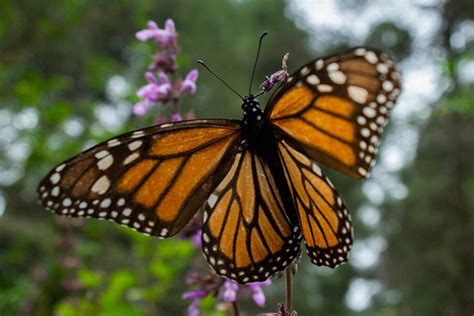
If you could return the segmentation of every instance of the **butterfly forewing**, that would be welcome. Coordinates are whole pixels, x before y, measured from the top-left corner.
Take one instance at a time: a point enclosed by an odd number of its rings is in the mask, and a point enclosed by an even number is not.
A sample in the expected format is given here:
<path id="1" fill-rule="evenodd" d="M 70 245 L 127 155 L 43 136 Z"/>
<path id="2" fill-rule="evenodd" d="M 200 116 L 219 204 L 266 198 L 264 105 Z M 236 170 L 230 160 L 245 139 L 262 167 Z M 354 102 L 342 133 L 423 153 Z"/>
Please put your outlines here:
<path id="1" fill-rule="evenodd" d="M 240 137 L 240 127 L 237 122 L 224 120 L 197 120 L 160 125 L 128 133 L 100 144 L 59 165 L 49 173 L 39 186 L 39 195 L 41 203 L 48 209 L 58 214 L 79 217 L 92 217 L 112 220 L 147 234 L 166 237 L 176 234 L 192 217 L 226 173 L 230 166 L 229 162 Z"/>
<path id="2" fill-rule="evenodd" d="M 292 226 L 285 213 L 282 200 L 274 179 L 267 165 L 261 157 L 249 151 L 243 151 L 236 155 L 231 168 L 226 176 L 210 196 L 205 208 L 203 232 L 202 237 L 203 251 L 207 260 L 217 273 L 243 283 L 262 281 L 277 272 L 284 270 L 299 253 L 300 232 L 298 226 Z"/>
<path id="3" fill-rule="evenodd" d="M 375 163 L 375 157 L 383 128 L 387 121 L 388 115 L 400 92 L 400 76 L 393 61 L 384 53 L 364 48 L 357 48 L 348 53 L 319 59 L 304 66 L 288 77 L 287 81 L 273 95 L 265 111 L 268 118 L 279 133 L 290 142 L 305 151 L 311 158 L 329 166 L 338 171 L 357 178 L 368 177 L 370 169 Z"/>
<path id="4" fill-rule="evenodd" d="M 280 157 L 284 170 L 297 211 L 298 219 L 305 242 L 307 252 L 312 262 L 319 265 L 334 267 L 346 261 L 352 242 L 352 229 L 350 217 L 342 199 L 336 191 L 330 181 L 322 172 L 318 165 L 310 160 L 305 154 L 299 152 L 283 140 L 278 144 Z"/>

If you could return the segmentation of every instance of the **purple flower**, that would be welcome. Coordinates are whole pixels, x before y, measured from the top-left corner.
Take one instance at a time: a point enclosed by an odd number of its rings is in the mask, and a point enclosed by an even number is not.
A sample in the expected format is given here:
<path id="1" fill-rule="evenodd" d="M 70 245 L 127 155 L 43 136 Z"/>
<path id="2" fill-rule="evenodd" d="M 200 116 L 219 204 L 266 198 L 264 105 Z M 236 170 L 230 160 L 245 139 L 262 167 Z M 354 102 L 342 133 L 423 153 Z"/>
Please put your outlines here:
<path id="1" fill-rule="evenodd" d="M 136 33 L 136 38 L 141 41 L 146 41 L 152 39 L 163 47 L 171 47 L 176 48 L 176 38 L 177 36 L 173 20 L 169 19 L 166 20 L 164 29 L 160 29 L 157 24 L 153 21 L 148 21 L 148 28 L 140 31 Z"/>
<path id="2" fill-rule="evenodd" d="M 159 83 L 157 78 L 150 72 L 146 72 L 145 76 L 149 83 L 141 88 L 137 91 L 137 96 L 143 98 L 143 100 L 135 104 L 133 110 L 134 114 L 139 115 L 144 115 L 150 109 L 153 104 L 158 102 L 165 103 L 170 99 L 172 92 L 172 86 L 165 73 L 159 72 Z"/>
<path id="3" fill-rule="evenodd" d="M 151 38 L 153 38 L 159 29 L 155 21 L 149 21 L 147 27 L 148 25 L 148 28 L 137 32 L 136 34 L 136 38 L 141 41 L 146 41 Z"/>
<path id="4" fill-rule="evenodd" d="M 266 80 L 260 85 L 260 87 L 264 92 L 268 92 L 269 91 L 279 82 L 284 80 L 288 77 L 287 66 L 287 62 L 289 54 L 290 53 L 288 53 L 284 55 L 282 62 L 282 69 L 276 72 L 270 76 L 271 77 L 266 76 Z"/>
<path id="5" fill-rule="evenodd" d="M 180 88 L 181 92 L 187 92 L 191 94 L 194 94 L 196 90 L 196 82 L 198 78 L 199 73 L 197 69 L 193 69 L 186 75 L 185 80 L 181 83 L 181 87 Z"/>
<path id="6" fill-rule="evenodd" d="M 171 113 L 170 120 L 171 122 L 175 122 L 182 121 L 183 119 L 181 115 L 182 114 L 180 114 L 176 112 L 172 114 Z"/>
<path id="7" fill-rule="evenodd" d="M 193 290 L 191 291 L 185 292 L 182 296 L 183 299 L 192 301 L 190 305 L 188 306 L 187 315 L 190 316 L 199 316 L 200 314 L 200 299 L 208 295 L 208 292 L 204 290 Z"/>
<path id="8" fill-rule="evenodd" d="M 200 303 L 199 299 L 194 299 L 190 305 L 188 307 L 187 312 L 187 316 L 200 316 Z"/>
<path id="9" fill-rule="evenodd" d="M 158 98 L 159 89 L 160 87 L 158 82 L 154 75 L 150 72 L 145 72 L 145 76 L 148 81 L 150 83 L 142 87 L 137 91 L 137 95 L 143 98 L 152 102 L 156 102 Z"/>
<path id="10" fill-rule="evenodd" d="M 166 74 L 162 72 L 159 73 L 160 84 L 158 93 L 162 102 L 167 102 L 170 95 L 171 94 L 172 86 Z"/>
<path id="11" fill-rule="evenodd" d="M 247 285 L 252 292 L 252 297 L 254 301 L 258 306 L 263 307 L 265 306 L 265 296 L 262 289 L 262 286 L 267 286 L 271 285 L 271 280 L 267 280 L 263 282 L 257 282 L 251 283 Z"/>
<path id="12" fill-rule="evenodd" d="M 236 301 L 237 291 L 239 290 L 239 286 L 235 281 L 229 280 L 225 280 L 222 286 L 221 287 L 222 300 L 225 302 L 234 302 Z"/>
<path id="13" fill-rule="evenodd" d="M 207 291 L 203 290 L 193 290 L 183 293 L 182 298 L 183 299 L 188 300 L 192 300 L 201 298 L 207 296 Z"/>
<path id="14" fill-rule="evenodd" d="M 156 71 L 162 71 L 170 73 L 176 72 L 176 51 L 164 50 L 166 51 L 159 51 L 153 55 L 153 63 L 149 66 L 149 70 Z"/>
<path id="15" fill-rule="evenodd" d="M 192 235 L 191 240 L 192 243 L 195 248 L 200 248 L 202 244 L 201 236 L 202 234 L 202 230 L 200 229 L 196 231 L 194 235 Z"/>
<path id="16" fill-rule="evenodd" d="M 142 116 L 146 114 L 153 104 L 153 103 L 148 100 L 144 100 L 134 104 L 133 108 L 133 112 L 135 115 Z"/>

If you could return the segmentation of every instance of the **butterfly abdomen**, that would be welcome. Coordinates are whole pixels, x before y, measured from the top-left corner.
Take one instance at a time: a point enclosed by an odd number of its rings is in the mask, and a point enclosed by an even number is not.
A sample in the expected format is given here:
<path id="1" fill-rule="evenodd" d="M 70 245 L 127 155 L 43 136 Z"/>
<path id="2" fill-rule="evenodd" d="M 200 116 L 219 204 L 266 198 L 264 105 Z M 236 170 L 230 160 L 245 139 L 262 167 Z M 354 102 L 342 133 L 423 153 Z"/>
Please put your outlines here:
<path id="1" fill-rule="evenodd" d="M 257 156 L 261 157 L 269 169 L 275 182 L 276 188 L 278 191 L 278 195 L 281 196 L 283 207 L 288 218 L 294 226 L 298 226 L 296 210 L 283 170 L 284 170 L 278 155 L 278 141 L 274 129 L 266 118 L 264 116 L 260 121 L 256 121 L 254 126 L 248 127 L 247 132 L 244 136 L 247 141 L 248 149 Z M 245 132 L 245 128 L 243 128 L 244 134 Z"/>

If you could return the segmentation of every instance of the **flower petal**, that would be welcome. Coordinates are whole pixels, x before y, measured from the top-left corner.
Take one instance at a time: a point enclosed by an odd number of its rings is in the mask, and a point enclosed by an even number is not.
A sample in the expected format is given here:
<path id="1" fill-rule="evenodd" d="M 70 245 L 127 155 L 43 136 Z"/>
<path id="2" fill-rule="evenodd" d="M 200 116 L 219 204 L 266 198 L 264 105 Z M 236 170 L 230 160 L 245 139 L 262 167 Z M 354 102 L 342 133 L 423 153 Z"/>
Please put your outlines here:
<path id="1" fill-rule="evenodd" d="M 204 290 L 193 290 L 183 293 L 182 298 L 182 299 L 187 300 L 193 300 L 197 298 L 201 298 L 207 296 L 208 293 Z"/>
<path id="2" fill-rule="evenodd" d="M 151 102 L 147 100 L 142 100 L 144 101 L 137 102 L 133 107 L 133 113 L 136 115 L 141 116 L 145 115 L 152 105 L 152 103 Z"/>
<path id="3" fill-rule="evenodd" d="M 194 82 L 196 82 L 198 78 L 199 73 L 197 69 L 194 69 L 190 71 L 186 76 L 185 80 L 190 80 Z"/>
<path id="4" fill-rule="evenodd" d="M 167 19 L 165 23 L 165 30 L 170 33 L 175 33 L 175 24 L 173 20 L 171 19 Z"/>
<path id="5" fill-rule="evenodd" d="M 174 113 L 170 116 L 170 120 L 171 122 L 175 122 L 182 121 L 183 120 L 182 116 L 178 113 Z M 196 247 L 200 247 L 201 237 L 201 230 L 200 230 L 197 232 L 199 233 L 194 235 L 192 239 L 194 245 L 195 241 L 195 239 L 198 240 L 198 244 L 199 243 Z M 198 237 L 199 238 L 194 237 L 197 235 Z"/>
<path id="6" fill-rule="evenodd" d="M 146 72 L 145 74 L 145 78 L 146 78 L 148 82 L 156 84 L 158 84 L 158 81 L 155 76 L 152 72 Z"/>
<path id="7" fill-rule="evenodd" d="M 200 316 L 200 301 L 197 299 L 195 299 L 188 307 L 187 312 L 187 316 Z"/>
<path id="8" fill-rule="evenodd" d="M 221 288 L 222 294 L 222 300 L 226 302 L 235 302 L 236 300 L 237 292 L 239 288 L 239 286 L 236 282 L 229 280 L 225 280 L 225 281 Z"/>
<path id="9" fill-rule="evenodd" d="M 150 21 L 149 20 L 147 24 L 148 28 L 148 29 L 152 30 L 156 30 L 159 29 L 159 28 L 156 22 L 155 22 L 151 20 Z"/>
<path id="10" fill-rule="evenodd" d="M 260 287 L 252 289 L 253 295 L 252 293 L 252 297 L 254 301 L 258 306 L 263 307 L 265 306 L 265 296 L 261 288 L 262 287 Z"/>
<path id="11" fill-rule="evenodd" d="M 170 82 L 167 76 L 164 72 L 159 72 L 159 79 L 161 84 L 169 84 Z"/>
<path id="12" fill-rule="evenodd" d="M 148 40 L 149 39 L 154 37 L 155 35 L 155 31 L 147 29 L 139 31 L 138 31 L 135 35 L 138 40 L 143 41 L 143 42 Z"/>

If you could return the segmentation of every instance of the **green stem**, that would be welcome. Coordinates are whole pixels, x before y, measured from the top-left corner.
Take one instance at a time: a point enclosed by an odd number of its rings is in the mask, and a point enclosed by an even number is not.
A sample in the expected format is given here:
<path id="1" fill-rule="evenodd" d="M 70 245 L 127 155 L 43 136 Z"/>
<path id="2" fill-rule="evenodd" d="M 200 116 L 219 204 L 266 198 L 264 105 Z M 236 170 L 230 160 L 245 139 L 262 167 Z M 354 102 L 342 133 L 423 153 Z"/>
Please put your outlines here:
<path id="1" fill-rule="evenodd" d="M 292 309 L 292 264 L 291 264 L 286 268 L 285 273 L 285 282 L 286 302 L 286 307 L 288 311 L 288 313 L 291 313 Z"/>

